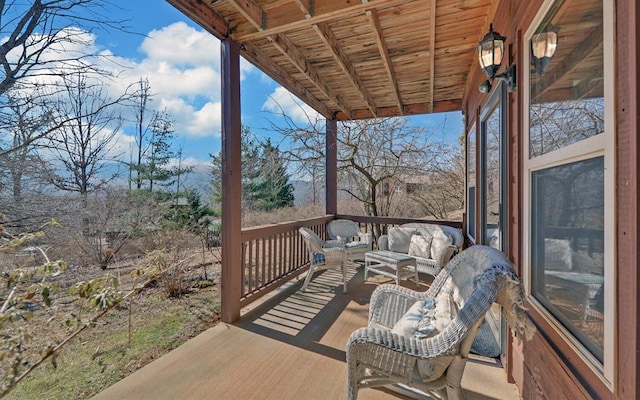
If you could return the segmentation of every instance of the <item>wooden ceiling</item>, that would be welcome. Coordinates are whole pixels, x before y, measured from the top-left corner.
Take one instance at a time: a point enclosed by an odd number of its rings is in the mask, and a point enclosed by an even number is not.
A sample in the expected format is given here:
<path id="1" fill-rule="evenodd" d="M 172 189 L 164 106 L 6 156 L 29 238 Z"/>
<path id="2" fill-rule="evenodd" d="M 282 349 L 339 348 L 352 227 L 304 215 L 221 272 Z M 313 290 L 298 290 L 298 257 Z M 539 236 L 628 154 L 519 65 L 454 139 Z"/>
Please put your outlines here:
<path id="1" fill-rule="evenodd" d="M 494 11 L 489 0 L 315 0 L 166 0 L 221 40 L 229 37 L 240 44 L 242 56 L 291 92 L 327 118 L 352 119 L 419 114 L 460 110 L 469 74 L 474 68 L 478 68 L 476 46 L 487 30 Z"/>

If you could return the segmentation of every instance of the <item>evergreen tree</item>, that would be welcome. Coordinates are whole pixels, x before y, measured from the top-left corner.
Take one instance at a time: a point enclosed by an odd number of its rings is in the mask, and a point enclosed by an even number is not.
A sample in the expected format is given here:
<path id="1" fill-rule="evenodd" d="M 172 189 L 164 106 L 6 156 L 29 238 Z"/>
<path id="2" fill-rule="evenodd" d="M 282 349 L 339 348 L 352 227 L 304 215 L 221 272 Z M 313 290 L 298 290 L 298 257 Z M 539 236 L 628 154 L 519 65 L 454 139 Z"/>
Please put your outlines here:
<path id="1" fill-rule="evenodd" d="M 293 185 L 289 183 L 289 176 L 286 171 L 286 166 L 278 148 L 273 146 L 269 138 L 265 143 L 261 143 L 255 138 L 247 127 L 243 127 L 241 151 L 242 163 L 242 176 L 243 208 L 249 210 L 262 210 L 266 211 L 294 205 Z M 220 205 L 222 197 L 221 183 L 222 179 L 222 153 L 211 155 L 212 161 L 212 204 Z"/>
<path id="2" fill-rule="evenodd" d="M 166 112 L 159 112 L 154 114 L 153 119 L 150 124 L 151 134 L 149 141 L 148 151 L 142 156 L 142 161 L 132 167 L 137 173 L 136 181 L 138 186 L 151 192 L 161 187 L 161 191 L 167 192 L 169 188 L 175 184 L 178 177 L 184 174 L 191 172 L 192 168 L 188 167 L 175 166 L 171 167 L 171 163 L 179 154 L 173 150 L 171 143 L 174 137 L 174 122 Z"/>
<path id="3" fill-rule="evenodd" d="M 252 192 L 252 188 L 255 181 L 259 175 L 258 163 L 259 157 L 259 148 L 256 144 L 257 140 L 247 127 L 243 126 L 241 132 L 241 153 L 243 196 L 243 206 L 251 207 L 245 200 L 246 194 Z M 212 192 L 211 203 L 218 206 L 217 213 L 220 214 L 219 206 L 222 200 L 222 151 L 215 154 L 210 154 L 212 165 L 211 175 L 212 179 Z"/>
<path id="4" fill-rule="evenodd" d="M 260 170 L 260 175 L 254 187 L 253 195 L 257 209 L 267 211 L 280 208 L 294 206 L 294 201 L 293 186 L 289 181 L 289 174 L 287 174 L 285 164 L 281 154 L 278 148 L 272 145 L 269 138 L 265 143 L 261 145 Z"/>

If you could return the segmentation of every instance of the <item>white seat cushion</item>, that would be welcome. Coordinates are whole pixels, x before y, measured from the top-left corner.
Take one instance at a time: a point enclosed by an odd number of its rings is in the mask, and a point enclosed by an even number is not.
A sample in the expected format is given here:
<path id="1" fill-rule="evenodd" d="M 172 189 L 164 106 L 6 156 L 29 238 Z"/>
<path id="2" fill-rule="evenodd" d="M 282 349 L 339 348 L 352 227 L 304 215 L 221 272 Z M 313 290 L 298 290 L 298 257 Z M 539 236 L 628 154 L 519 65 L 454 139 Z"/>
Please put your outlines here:
<path id="1" fill-rule="evenodd" d="M 431 258 L 431 236 L 427 237 L 418 234 L 414 234 L 411 238 L 410 244 L 409 246 L 408 255 L 424 258 Z"/>

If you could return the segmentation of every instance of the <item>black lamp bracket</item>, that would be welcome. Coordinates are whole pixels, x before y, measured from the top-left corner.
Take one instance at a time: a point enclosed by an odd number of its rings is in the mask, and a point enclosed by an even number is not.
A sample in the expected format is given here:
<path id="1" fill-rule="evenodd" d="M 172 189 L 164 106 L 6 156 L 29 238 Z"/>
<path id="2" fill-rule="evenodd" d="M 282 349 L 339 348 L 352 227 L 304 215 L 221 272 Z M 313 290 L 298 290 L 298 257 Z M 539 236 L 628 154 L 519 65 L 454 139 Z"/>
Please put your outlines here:
<path id="1" fill-rule="evenodd" d="M 481 84 L 478 90 L 483 93 L 487 93 L 491 90 L 492 82 L 495 80 L 501 80 L 506 82 L 508 92 L 512 92 L 516 91 L 517 87 L 516 83 L 516 66 L 514 63 L 503 72 L 492 77 Z"/>

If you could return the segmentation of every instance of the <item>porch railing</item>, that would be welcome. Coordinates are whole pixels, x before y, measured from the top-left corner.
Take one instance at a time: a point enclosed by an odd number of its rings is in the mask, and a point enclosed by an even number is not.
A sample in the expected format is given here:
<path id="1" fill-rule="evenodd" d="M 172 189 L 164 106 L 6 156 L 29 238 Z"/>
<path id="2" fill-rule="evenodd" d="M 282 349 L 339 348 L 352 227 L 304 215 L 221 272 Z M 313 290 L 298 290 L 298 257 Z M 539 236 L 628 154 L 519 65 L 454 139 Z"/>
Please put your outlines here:
<path id="1" fill-rule="evenodd" d="M 461 228 L 461 222 L 398 218 L 357 216 L 349 215 L 328 215 L 320 217 L 304 220 L 243 229 L 241 233 L 242 249 L 241 298 L 239 304 L 243 307 L 259 298 L 308 270 L 309 264 L 308 252 L 303 240 L 298 231 L 299 227 L 308 227 L 314 230 L 320 237 L 327 238 L 326 225 L 330 220 L 342 218 L 352 220 L 358 223 L 363 231 L 372 233 L 376 243 L 379 236 L 386 233 L 390 227 L 412 222 L 434 223 L 447 225 Z"/>

